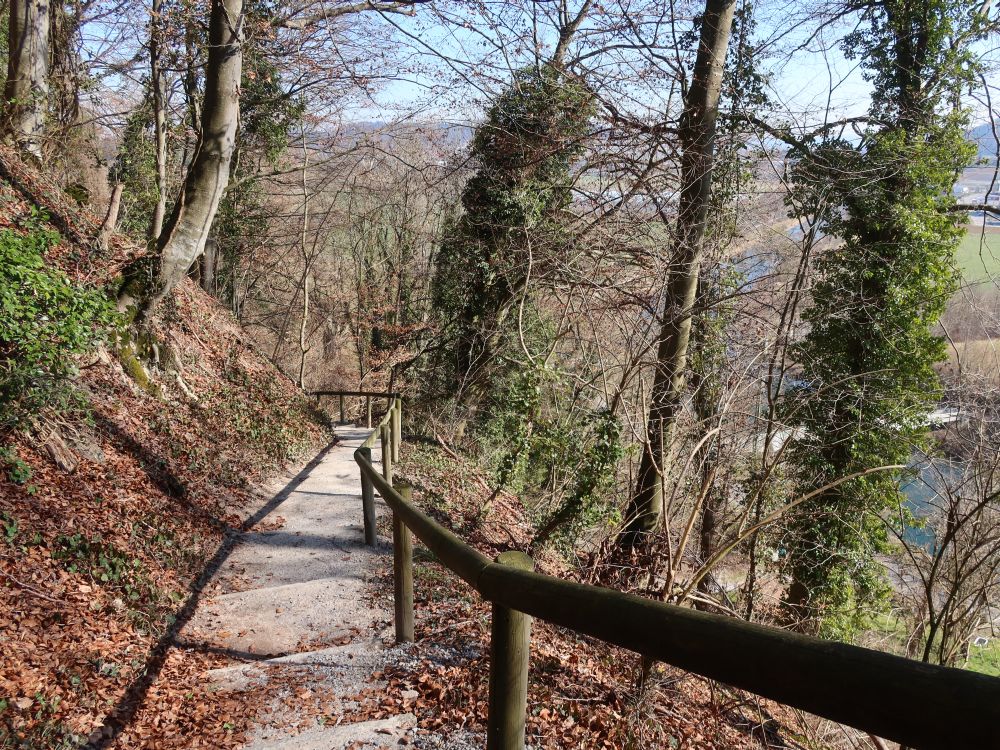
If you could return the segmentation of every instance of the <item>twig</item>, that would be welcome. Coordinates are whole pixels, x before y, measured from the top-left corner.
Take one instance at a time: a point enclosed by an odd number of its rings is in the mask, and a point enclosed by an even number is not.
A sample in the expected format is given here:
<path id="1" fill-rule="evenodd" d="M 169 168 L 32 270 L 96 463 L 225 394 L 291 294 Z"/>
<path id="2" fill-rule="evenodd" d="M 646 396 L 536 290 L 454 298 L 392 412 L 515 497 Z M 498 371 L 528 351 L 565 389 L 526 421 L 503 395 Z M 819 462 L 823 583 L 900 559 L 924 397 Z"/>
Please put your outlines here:
<path id="1" fill-rule="evenodd" d="M 427 633 L 426 636 L 432 636 L 437 635 L 451 629 L 457 629 L 467 625 L 474 624 L 476 620 L 467 620 L 459 622 L 450 623 Z"/>
<path id="2" fill-rule="evenodd" d="M 435 433 L 435 439 L 449 457 L 450 457 L 457 462 L 463 463 L 461 457 L 445 443 L 444 439 L 439 434 Z M 482 489 L 487 492 L 492 493 L 492 489 L 489 486 L 481 477 L 476 476 L 475 479 Z"/>
<path id="3" fill-rule="evenodd" d="M 0 570 L 0 575 L 18 587 L 34 595 L 39 598 L 46 600 L 53 603 L 62 605 L 64 602 L 48 595 L 21 581 L 13 576 L 1 571 Z"/>

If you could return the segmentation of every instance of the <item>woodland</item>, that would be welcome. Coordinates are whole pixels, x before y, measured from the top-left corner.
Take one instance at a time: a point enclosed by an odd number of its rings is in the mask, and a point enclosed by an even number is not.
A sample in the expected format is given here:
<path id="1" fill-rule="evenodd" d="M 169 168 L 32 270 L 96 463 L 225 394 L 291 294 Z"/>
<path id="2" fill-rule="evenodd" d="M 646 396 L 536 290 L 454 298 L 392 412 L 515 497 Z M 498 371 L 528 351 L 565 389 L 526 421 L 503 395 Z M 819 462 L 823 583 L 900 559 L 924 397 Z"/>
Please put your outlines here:
<path id="1" fill-rule="evenodd" d="M 6 0 L 0 22 L 3 86 L 0 128 L 0 582 L 8 627 L 0 636 L 1 747 L 76 747 L 99 740 L 118 677 L 99 659 L 48 668 L 39 652 L 69 653 L 74 632 L 111 633 L 102 648 L 154 653 L 168 673 L 177 666 L 157 644 L 215 547 L 246 520 L 254 482 L 317 452 L 330 436 L 311 391 L 399 392 L 405 401 L 406 473 L 422 479 L 425 502 L 463 535 L 493 548 L 526 551 L 559 575 L 729 617 L 1000 677 L 1000 133 L 997 122 L 1000 13 L 989 0 L 611 0 L 294 0 Z M 648 683 L 679 678 L 550 633 L 551 658 L 599 663 L 602 682 L 640 697 L 583 722 L 532 714 L 539 747 L 770 747 L 773 723 L 795 727 L 793 747 L 882 748 L 884 741 L 781 711 L 744 732 L 716 717 L 699 740 L 671 740 L 656 726 L 698 726 L 682 709 L 665 718 L 644 704 Z M 232 722 L 208 699 L 203 723 L 217 727 L 206 746 L 239 746 Z M 425 602 L 433 633 L 459 626 L 468 615 L 455 605 Z M 435 714 L 475 726 L 483 710 L 440 694 Z M 57 623 L 46 612 L 71 582 L 75 593 Z M 347 416 L 364 421 L 365 400 L 348 398 Z M 168 736 L 172 720 L 137 713 Z M 122 747 L 147 746 L 121 728 Z M 192 746 L 188 726 L 169 747 Z"/>

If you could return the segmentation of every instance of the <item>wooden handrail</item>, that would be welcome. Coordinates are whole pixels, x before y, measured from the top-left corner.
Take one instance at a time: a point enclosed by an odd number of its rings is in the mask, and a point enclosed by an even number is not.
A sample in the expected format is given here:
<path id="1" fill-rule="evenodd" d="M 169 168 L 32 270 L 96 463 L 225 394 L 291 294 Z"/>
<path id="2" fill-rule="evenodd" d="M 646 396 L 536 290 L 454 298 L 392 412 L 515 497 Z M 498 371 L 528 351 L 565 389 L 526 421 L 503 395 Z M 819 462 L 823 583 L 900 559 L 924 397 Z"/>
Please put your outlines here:
<path id="1" fill-rule="evenodd" d="M 806 636 L 729 617 L 676 606 L 598 586 L 586 585 L 491 561 L 406 500 L 372 465 L 367 444 L 354 453 L 364 483 L 370 482 L 399 519 L 432 551 L 439 561 L 475 589 L 485 599 L 498 606 L 529 615 L 767 698 L 914 748 L 939 749 L 1000 747 L 1000 679 L 970 671 L 933 665 L 861 647 Z M 390 424 L 397 401 L 381 423 Z"/>
<path id="2" fill-rule="evenodd" d="M 356 397 L 386 398 L 393 399 L 401 399 L 400 394 L 395 392 L 341 391 L 343 390 L 315 390 L 313 391 L 308 391 L 306 395 L 313 396 L 333 396 Z"/>
<path id="3" fill-rule="evenodd" d="M 365 401 L 365 421 L 368 428 L 372 428 L 372 408 L 371 403 L 373 398 L 386 398 L 392 405 L 401 403 L 402 396 L 395 392 L 380 392 L 333 390 L 317 390 L 306 392 L 310 396 L 315 397 L 318 405 L 320 397 L 329 396 L 339 396 L 339 415 L 341 424 L 346 422 L 344 398 L 357 397 L 363 397 Z M 398 426 L 395 431 L 398 433 Z"/>

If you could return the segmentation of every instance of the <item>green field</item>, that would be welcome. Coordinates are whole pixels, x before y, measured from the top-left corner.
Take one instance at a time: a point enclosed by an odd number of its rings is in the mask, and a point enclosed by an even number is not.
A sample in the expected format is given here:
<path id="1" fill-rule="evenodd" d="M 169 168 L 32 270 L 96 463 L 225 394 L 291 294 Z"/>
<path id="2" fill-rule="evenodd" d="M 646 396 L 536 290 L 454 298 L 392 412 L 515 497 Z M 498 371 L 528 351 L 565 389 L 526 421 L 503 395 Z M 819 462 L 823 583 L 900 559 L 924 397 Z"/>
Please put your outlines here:
<path id="1" fill-rule="evenodd" d="M 966 282 L 973 283 L 1000 277 L 1000 228 L 994 227 L 987 227 L 984 235 L 982 227 L 972 227 L 963 239 L 957 254 L 957 261 Z"/>
<path id="2" fill-rule="evenodd" d="M 970 646 L 970 656 L 967 668 L 971 670 L 997 677 L 1000 677 L 1000 639 L 994 638 L 990 640 L 988 645 L 984 647 L 974 646 Z"/>
<path id="3" fill-rule="evenodd" d="M 869 640 L 861 644 L 873 649 L 901 655 L 905 652 L 904 643 L 907 636 L 907 625 L 895 614 L 882 613 L 873 618 L 869 632 Z M 1000 638 L 991 636 L 987 633 L 981 633 L 988 636 L 987 646 L 976 646 L 970 644 L 967 663 L 958 663 L 958 667 L 1000 678 Z"/>

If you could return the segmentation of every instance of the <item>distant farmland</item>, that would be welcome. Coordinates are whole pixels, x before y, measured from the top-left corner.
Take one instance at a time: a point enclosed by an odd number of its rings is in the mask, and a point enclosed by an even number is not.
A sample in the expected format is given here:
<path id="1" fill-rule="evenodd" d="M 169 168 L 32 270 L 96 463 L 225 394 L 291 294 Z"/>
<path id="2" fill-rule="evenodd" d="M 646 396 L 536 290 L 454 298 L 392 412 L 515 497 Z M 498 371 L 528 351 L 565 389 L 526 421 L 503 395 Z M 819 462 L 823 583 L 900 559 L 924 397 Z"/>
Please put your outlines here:
<path id="1" fill-rule="evenodd" d="M 1000 227 L 985 227 L 985 232 L 983 226 L 971 226 L 963 240 L 957 254 L 957 263 L 962 272 L 965 281 L 971 283 L 987 281 L 991 278 L 1000 277 Z"/>

